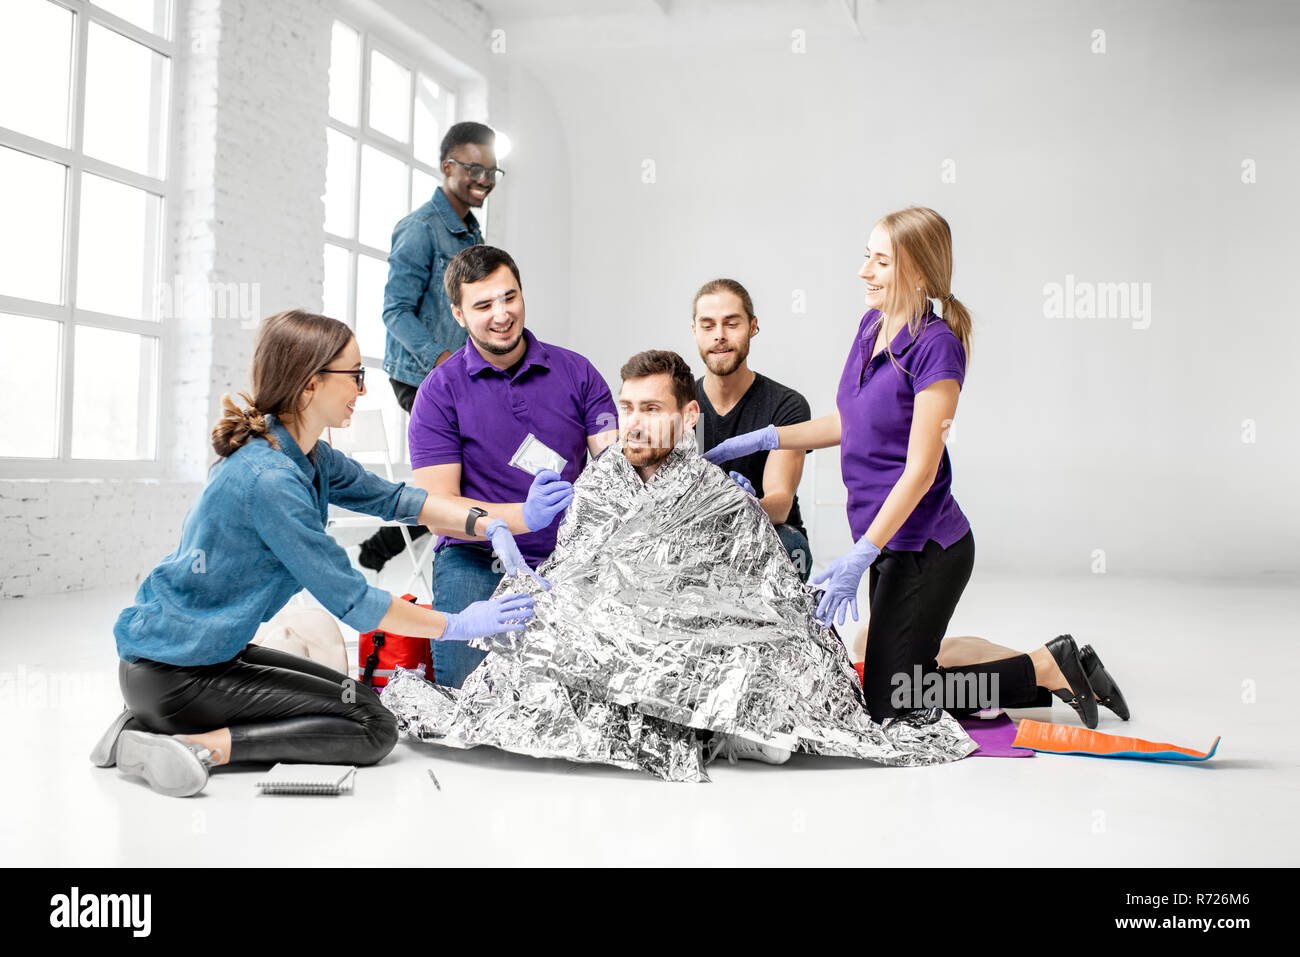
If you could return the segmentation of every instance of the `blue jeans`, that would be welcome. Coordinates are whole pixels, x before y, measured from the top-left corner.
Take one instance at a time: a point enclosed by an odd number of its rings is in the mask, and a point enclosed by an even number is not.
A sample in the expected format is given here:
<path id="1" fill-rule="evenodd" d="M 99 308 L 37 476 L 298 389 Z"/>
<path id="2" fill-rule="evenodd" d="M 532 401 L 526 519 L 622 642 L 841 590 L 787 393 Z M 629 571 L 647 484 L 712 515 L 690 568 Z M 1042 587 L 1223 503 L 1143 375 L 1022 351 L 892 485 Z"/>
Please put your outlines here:
<path id="1" fill-rule="evenodd" d="M 812 565 L 812 558 L 807 538 L 796 528 L 787 524 L 776 525 L 776 530 L 786 551 L 799 574 L 801 581 L 806 583 L 810 576 Z"/>
<path id="2" fill-rule="evenodd" d="M 433 609 L 449 614 L 461 612 L 472 603 L 490 598 L 502 576 L 493 566 L 496 557 L 489 548 L 471 544 L 445 545 L 437 551 L 433 565 Z M 485 657 L 485 653 L 469 647 L 465 642 L 433 639 L 431 643 L 435 682 L 441 685 L 459 688 L 467 677 Z"/>

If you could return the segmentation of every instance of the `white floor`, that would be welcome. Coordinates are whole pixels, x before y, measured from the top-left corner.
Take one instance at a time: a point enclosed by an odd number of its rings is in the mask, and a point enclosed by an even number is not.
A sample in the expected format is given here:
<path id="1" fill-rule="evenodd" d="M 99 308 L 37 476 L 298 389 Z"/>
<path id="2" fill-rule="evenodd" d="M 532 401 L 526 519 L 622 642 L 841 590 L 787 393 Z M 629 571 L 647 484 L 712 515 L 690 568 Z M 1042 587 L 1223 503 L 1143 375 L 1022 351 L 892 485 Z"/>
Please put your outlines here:
<path id="1" fill-rule="evenodd" d="M 1217 734 L 1223 737 L 1217 756 L 1208 763 L 1176 765 L 1043 755 L 1028 759 L 970 759 L 934 769 L 892 769 L 799 755 L 784 767 L 714 764 L 711 785 L 671 785 L 631 772 L 529 759 L 486 749 L 461 752 L 404 742 L 379 766 L 359 770 L 354 794 L 337 798 L 256 796 L 253 772 L 217 772 L 202 795 L 189 800 L 163 799 L 138 781 L 89 765 L 87 751 L 120 706 L 111 624 L 134 590 L 118 589 L 0 602 L 0 708 L 8 733 L 0 738 L 0 863 L 11 865 L 175 865 L 496 864 L 1145 865 L 1300 865 L 1295 809 L 1300 803 L 1295 696 L 1298 593 L 1296 589 L 1091 577 L 1072 580 L 1003 578 L 976 572 L 950 630 L 1027 649 L 1063 631 L 1094 644 L 1129 699 L 1135 717 L 1126 724 L 1104 711 L 1100 729 L 1206 750 Z M 1074 716 L 1058 704 L 1050 717 L 1064 723 Z"/>

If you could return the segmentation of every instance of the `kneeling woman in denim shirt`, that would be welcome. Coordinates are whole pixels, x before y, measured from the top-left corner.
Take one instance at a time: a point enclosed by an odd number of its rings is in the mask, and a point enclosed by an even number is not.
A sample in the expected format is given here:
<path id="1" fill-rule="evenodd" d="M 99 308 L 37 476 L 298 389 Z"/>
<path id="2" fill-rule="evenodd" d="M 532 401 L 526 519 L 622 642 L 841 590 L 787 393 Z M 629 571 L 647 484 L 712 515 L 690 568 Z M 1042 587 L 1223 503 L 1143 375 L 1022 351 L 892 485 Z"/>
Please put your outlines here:
<path id="1" fill-rule="evenodd" d="M 212 432 L 213 447 L 220 457 L 201 495 L 184 520 L 179 546 L 148 575 L 114 627 L 125 708 L 92 752 L 92 762 L 143 777 L 156 791 L 180 797 L 196 793 L 207 783 L 208 767 L 233 762 L 375 764 L 390 752 L 398 739 L 395 721 L 372 690 L 321 664 L 249 643 L 257 629 L 304 587 L 331 613 L 359 632 L 379 629 L 412 636 L 456 641 L 521 629 L 534 612 L 531 597 L 519 594 L 476 603 L 455 615 L 426 610 L 369 585 L 325 529 L 329 504 L 391 520 L 452 530 L 464 524 L 457 507 L 426 503 L 426 491 L 381 479 L 319 439 L 325 429 L 348 426 L 357 398 L 365 392 L 360 350 L 348 326 L 332 318 L 292 310 L 266 319 L 259 331 L 253 362 L 251 408 L 241 410 L 226 395 L 223 415 Z M 486 530 L 506 567 L 516 566 L 509 533 L 490 526 Z"/>

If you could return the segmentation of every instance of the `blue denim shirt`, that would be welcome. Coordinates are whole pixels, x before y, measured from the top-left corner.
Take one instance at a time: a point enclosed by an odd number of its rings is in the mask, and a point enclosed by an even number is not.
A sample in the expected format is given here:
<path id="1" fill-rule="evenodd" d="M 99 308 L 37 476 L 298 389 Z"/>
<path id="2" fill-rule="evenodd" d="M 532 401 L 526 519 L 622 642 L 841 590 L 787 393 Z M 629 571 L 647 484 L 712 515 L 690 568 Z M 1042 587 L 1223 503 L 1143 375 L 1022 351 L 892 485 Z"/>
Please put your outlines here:
<path id="1" fill-rule="evenodd" d="M 183 522 L 180 544 L 142 581 L 133 604 L 121 613 L 113 629 L 119 656 L 128 662 L 144 658 L 180 666 L 209 665 L 231 660 L 251 641 L 259 625 L 278 611 L 304 586 L 329 612 L 359 632 L 373 630 L 389 609 L 391 594 L 369 584 L 325 529 L 329 505 L 414 525 L 427 496 L 425 490 L 385 481 L 321 440 L 315 445 L 314 462 L 304 455 L 282 424 L 267 416 L 279 450 L 259 435 L 213 467 L 205 488 Z"/>
<path id="2" fill-rule="evenodd" d="M 479 226 L 472 212 L 461 221 L 440 186 L 431 200 L 398 222 L 393 232 L 389 261 L 389 273 L 384 295 L 383 320 L 387 331 L 383 370 L 393 379 L 418 387 L 444 351 L 455 352 L 468 340 L 465 330 L 455 321 L 443 285 L 444 270 L 452 258 L 464 248 L 484 242 Z"/>

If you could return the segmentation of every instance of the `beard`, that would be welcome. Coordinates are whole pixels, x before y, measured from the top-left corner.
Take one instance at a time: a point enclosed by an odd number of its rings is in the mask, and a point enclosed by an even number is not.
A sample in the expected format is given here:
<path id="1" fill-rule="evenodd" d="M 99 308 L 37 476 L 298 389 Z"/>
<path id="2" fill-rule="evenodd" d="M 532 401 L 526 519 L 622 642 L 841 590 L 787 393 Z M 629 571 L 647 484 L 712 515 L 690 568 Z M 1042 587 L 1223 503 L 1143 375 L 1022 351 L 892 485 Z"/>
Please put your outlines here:
<path id="1" fill-rule="evenodd" d="M 673 450 L 679 437 L 676 427 L 670 426 L 661 431 L 655 429 L 645 430 L 627 430 L 620 433 L 620 442 L 624 456 L 631 465 L 640 468 L 650 466 L 656 466 L 665 460 Z M 628 442 L 629 438 L 652 444 L 629 446 Z"/>
<path id="2" fill-rule="evenodd" d="M 651 466 L 656 466 L 664 461 L 673 450 L 669 448 L 643 447 L 630 447 L 624 446 L 622 450 L 625 457 L 632 466 L 639 468 Z"/>
<path id="3" fill-rule="evenodd" d="M 743 346 L 737 346 L 730 352 L 723 354 L 714 354 L 705 350 L 701 350 L 701 356 L 710 372 L 718 376 L 727 376 L 735 372 L 741 363 L 747 359 L 748 349 L 747 344 Z"/>
<path id="4" fill-rule="evenodd" d="M 519 333 L 512 342 L 506 345 L 500 345 L 483 340 L 479 338 L 472 333 L 467 332 L 471 340 L 483 351 L 496 355 L 507 355 L 515 349 L 519 344 L 523 336 L 522 327 Z"/>

